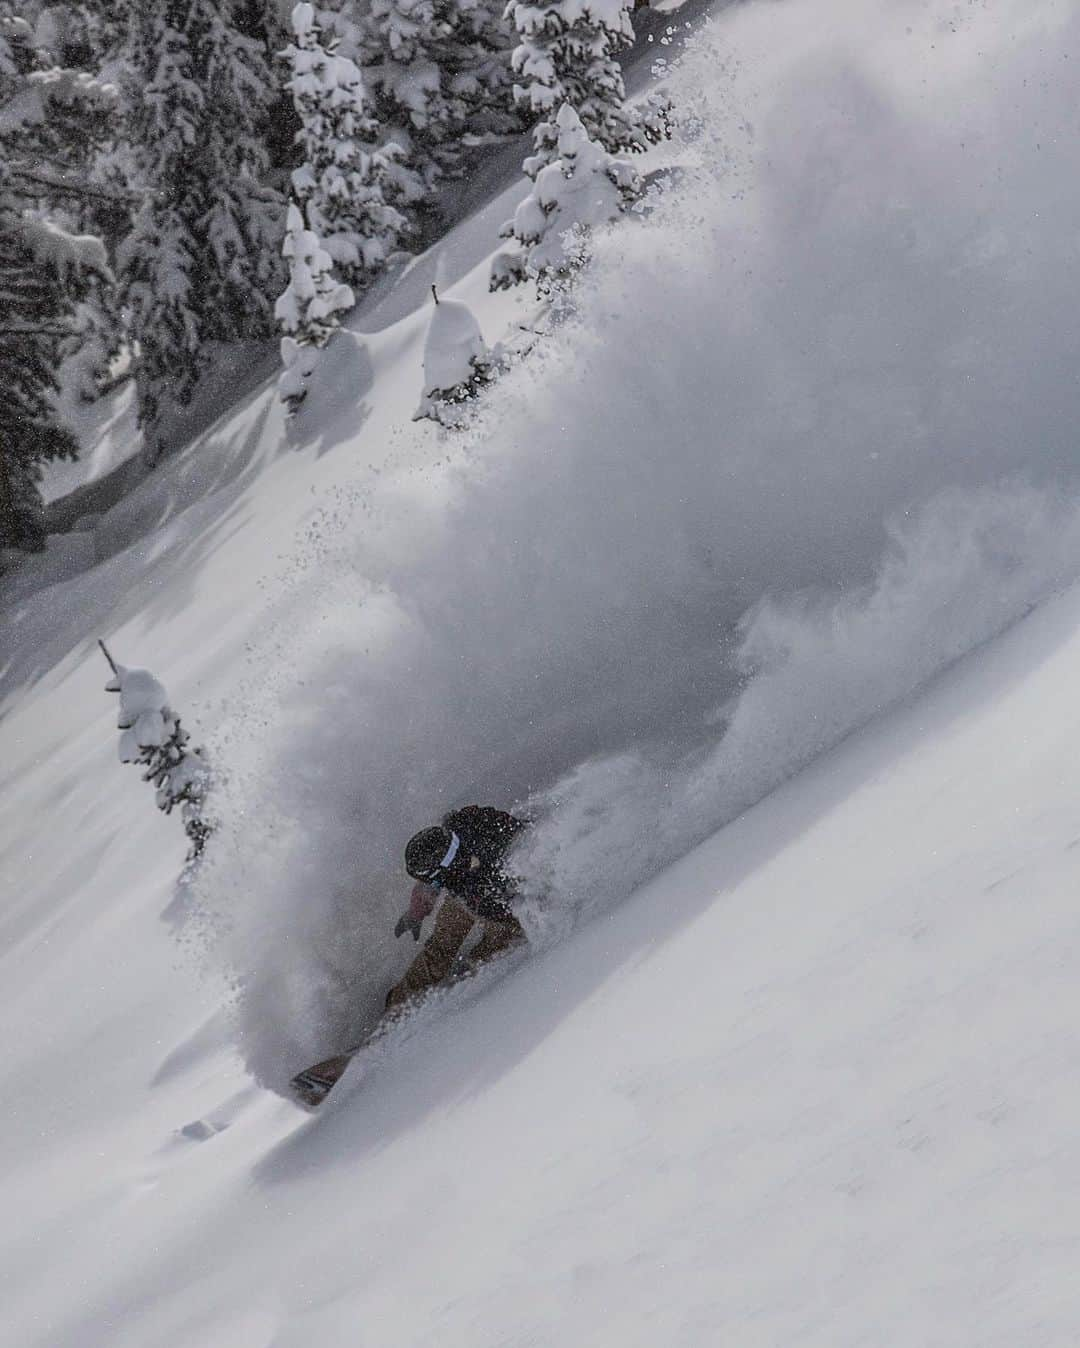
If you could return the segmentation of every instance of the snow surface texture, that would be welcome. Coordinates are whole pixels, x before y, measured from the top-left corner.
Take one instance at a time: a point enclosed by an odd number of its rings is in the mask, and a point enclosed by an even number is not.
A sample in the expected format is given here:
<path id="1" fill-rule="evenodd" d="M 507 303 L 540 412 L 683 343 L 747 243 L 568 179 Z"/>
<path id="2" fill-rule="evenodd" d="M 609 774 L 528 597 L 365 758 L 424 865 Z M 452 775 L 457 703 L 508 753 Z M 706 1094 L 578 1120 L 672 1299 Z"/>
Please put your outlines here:
<path id="1" fill-rule="evenodd" d="M 673 83 L 698 132 L 679 191 L 646 222 L 601 241 L 574 321 L 489 394 L 487 426 L 443 467 L 395 475 L 340 505 L 339 537 L 326 543 L 302 588 L 308 623 L 295 639 L 298 665 L 268 679 L 259 712 L 277 731 L 234 781 L 234 829 L 246 834 L 242 863 L 211 865 L 205 900 L 231 916 L 246 1058 L 264 1081 L 347 1040 L 374 1015 L 401 957 L 385 934 L 400 903 L 400 849 L 412 830 L 463 800 L 527 801 L 546 819 L 530 856 L 533 932 L 558 931 L 628 892 L 829 744 L 1023 612 L 1080 564 L 1073 491 L 1080 466 L 1076 240 L 1060 223 L 1080 217 L 1073 140 L 1041 131 L 1075 121 L 1074 11 L 1070 5 L 974 7 L 946 22 L 922 5 L 835 5 L 836 23 L 753 5 L 708 40 Z"/>
<path id="2" fill-rule="evenodd" d="M 10 1343 L 42 1348 L 374 1348 L 737 1344 L 741 1348 L 927 1348 L 1070 1348 L 1075 1341 L 1076 1212 L 1066 1200 L 1078 1173 L 1075 1006 L 1080 776 L 1080 721 L 1075 690 L 1080 658 L 1080 592 L 1074 589 L 919 700 L 807 771 L 612 913 L 388 1057 L 370 1083 L 346 1079 L 312 1125 L 284 1102 L 243 1096 L 192 1120 L 152 1150 L 148 1142 L 186 1100 L 212 1098 L 224 1074 L 210 1055 L 222 1028 L 211 1020 L 165 1063 L 142 1120 L 120 1114 L 87 1134 L 82 1153 L 15 1170 L 6 1190 L 22 1214 L 1 1235 L 27 1234 L 5 1262 Z M 73 1219 L 53 1228 L 34 1218 L 44 1199 L 89 1167 L 104 1173 Z"/>

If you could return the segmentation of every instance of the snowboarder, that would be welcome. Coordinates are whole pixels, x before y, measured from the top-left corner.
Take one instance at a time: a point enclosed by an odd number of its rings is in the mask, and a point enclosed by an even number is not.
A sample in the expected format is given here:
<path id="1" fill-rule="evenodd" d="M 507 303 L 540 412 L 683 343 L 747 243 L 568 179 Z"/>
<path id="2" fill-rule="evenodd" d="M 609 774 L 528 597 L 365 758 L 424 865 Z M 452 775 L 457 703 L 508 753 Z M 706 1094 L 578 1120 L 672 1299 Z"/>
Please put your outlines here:
<path id="1" fill-rule="evenodd" d="M 483 925 L 480 938 L 470 952 L 463 972 L 472 972 L 476 967 L 526 940 L 524 930 L 510 908 L 517 882 L 502 868 L 507 851 L 528 822 L 494 807 L 471 805 L 447 814 L 440 825 L 425 828 L 411 838 L 405 850 L 405 870 L 416 881 L 408 907 L 394 927 L 396 938 L 408 932 L 419 942 L 423 922 L 434 910 L 442 894 L 432 933 L 399 982 L 386 994 L 386 1016 L 380 1024 L 401 1015 L 407 1006 L 450 976 L 466 941 L 478 922 Z M 298 1098 L 313 1108 L 323 1101 L 362 1044 L 312 1066 L 293 1078 L 291 1085 Z"/>
<path id="2" fill-rule="evenodd" d="M 468 957 L 472 969 L 526 939 L 522 927 L 510 908 L 515 881 L 502 870 L 503 857 L 527 822 L 493 807 L 472 805 L 447 814 L 440 826 L 429 827 L 414 835 L 405 849 L 405 868 L 415 882 L 409 906 L 394 928 L 397 938 L 409 931 L 418 942 L 423 921 L 434 909 L 441 891 L 445 892 L 431 935 L 402 978 L 386 996 L 387 1011 L 403 1006 L 447 978 L 461 949 L 478 921 L 483 925 L 482 935 Z"/>

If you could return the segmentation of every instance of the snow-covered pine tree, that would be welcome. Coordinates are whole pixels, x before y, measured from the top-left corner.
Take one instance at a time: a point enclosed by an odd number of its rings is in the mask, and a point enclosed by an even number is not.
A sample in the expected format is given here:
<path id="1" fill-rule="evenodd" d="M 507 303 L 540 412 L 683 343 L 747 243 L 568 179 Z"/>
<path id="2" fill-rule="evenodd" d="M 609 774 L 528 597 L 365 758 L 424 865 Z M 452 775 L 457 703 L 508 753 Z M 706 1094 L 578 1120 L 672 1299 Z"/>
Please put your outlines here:
<path id="1" fill-rule="evenodd" d="M 74 143 L 65 148 L 64 179 L 70 183 L 74 171 L 85 186 L 78 194 L 66 193 L 48 208 L 51 222 L 75 233 L 100 236 L 110 256 L 114 256 L 116 243 L 130 225 L 132 203 L 122 176 L 102 170 L 122 142 L 119 117 L 111 114 L 101 134 L 88 138 L 80 125 Z M 45 3 L 36 15 L 33 40 L 43 60 L 72 72 L 84 72 L 101 83 L 112 83 L 124 24 L 112 0 L 64 0 L 60 3 Z M 116 285 L 97 286 L 76 307 L 71 338 L 64 344 L 62 369 L 57 373 L 62 398 L 93 402 L 113 381 L 112 361 L 123 345 L 123 327 Z"/>
<path id="2" fill-rule="evenodd" d="M 266 115 L 263 136 L 270 163 L 269 181 L 285 197 L 288 193 L 288 176 L 296 163 L 295 138 L 299 128 L 291 93 L 281 79 L 280 55 L 291 38 L 288 0 L 236 0 L 234 15 L 240 34 L 258 43 L 271 79 L 271 97 L 265 109 Z"/>
<path id="3" fill-rule="evenodd" d="M 284 52 L 292 74 L 288 83 L 301 124 L 298 138 L 304 161 L 292 174 L 293 194 L 303 209 L 307 224 L 332 259 L 337 275 L 355 291 L 371 282 L 410 225 L 405 216 L 394 206 L 396 166 L 402 158 L 401 148 L 391 141 L 379 145 L 379 129 L 371 114 L 360 70 L 351 59 L 338 53 L 338 40 L 331 30 L 324 35 L 314 5 L 299 2 L 292 11 L 293 41 Z"/>
<path id="4" fill-rule="evenodd" d="M 85 293 L 92 277 L 108 275 L 105 254 L 99 240 L 86 236 L 72 236 L 40 220 L 7 221 L 0 207 L 0 386 L 5 392 L 0 404 L 0 547 L 37 550 L 45 544 L 44 508 L 38 487 L 44 462 L 78 457 L 78 445 L 72 432 L 60 423 L 52 400 L 63 347 L 71 337 L 75 300 Z"/>
<path id="5" fill-rule="evenodd" d="M 131 5 L 122 59 L 133 185 L 142 197 L 133 228 L 120 251 L 120 266 L 132 337 L 138 345 L 137 380 L 140 423 L 152 433 L 169 403 L 186 404 L 211 359 L 207 344 L 268 336 L 273 329 L 269 296 L 279 291 L 282 274 L 279 247 L 284 202 L 264 184 L 269 163 L 264 129 L 275 92 L 262 45 L 240 31 L 236 21 L 237 0 L 163 0 L 151 5 Z"/>
<path id="6" fill-rule="evenodd" d="M 592 228 L 618 218 L 642 198 L 644 182 L 631 162 L 613 157 L 598 142 L 589 137 L 580 117 L 568 102 L 563 104 L 554 122 L 557 130 L 556 158 L 537 173 L 531 193 L 519 205 L 512 220 L 502 230 L 503 237 L 514 238 L 519 246 L 518 251 L 499 253 L 493 263 L 491 289 L 506 287 L 534 275 L 543 291 L 552 277 L 569 270 L 580 262 L 585 239 Z"/>
<path id="7" fill-rule="evenodd" d="M 413 420 L 432 419 L 447 427 L 463 425 L 462 404 L 473 398 L 481 388 L 495 378 L 499 362 L 499 353 L 488 348 L 474 314 L 463 301 L 439 298 L 436 287 L 432 286 L 434 306 L 424 349 L 422 399 Z"/>
<path id="8" fill-rule="evenodd" d="M 168 815 L 179 805 L 184 829 L 190 842 L 187 864 L 195 862 L 201 854 L 213 829 L 205 814 L 206 799 L 211 783 L 210 766 L 202 749 L 190 747 L 190 734 L 182 728 L 179 716 L 170 708 L 165 688 L 148 670 L 117 665 L 101 643 L 113 672 L 105 691 L 118 693 L 120 698 L 117 725 L 121 732 L 119 744 L 119 761 L 135 763 L 144 768 L 143 779 L 155 786 L 157 807 Z"/>
<path id="9" fill-rule="evenodd" d="M 22 18 L 14 17 L 10 3 L 0 0 L 0 163 L 6 207 L 86 230 L 92 207 L 101 204 L 126 205 L 126 198 L 107 192 L 94 182 L 92 171 L 95 154 L 114 132 L 118 99 L 115 86 L 86 69 L 58 65 L 52 52 L 38 45 L 30 25 Z"/>
<path id="10" fill-rule="evenodd" d="M 335 280 L 332 271 L 332 260 L 313 230 L 307 229 L 301 208 L 293 201 L 288 208 L 286 237 L 282 252 L 289 265 L 290 282 L 275 304 L 275 315 L 284 334 L 281 341 L 282 374 L 279 379 L 279 393 L 291 413 L 295 412 L 307 394 L 307 382 L 314 368 L 318 350 L 326 344 L 340 323 L 339 315 L 352 307 L 355 301 L 351 287 Z"/>
<path id="11" fill-rule="evenodd" d="M 41 548 L 45 539 L 44 512 L 38 486 L 44 461 L 77 457 L 75 437 L 59 423 L 52 397 L 56 390 L 56 372 L 72 333 L 75 308 L 95 278 L 109 279 L 104 249 L 97 238 L 73 234 L 45 218 L 46 209 L 79 200 L 90 189 L 84 173 L 86 147 L 93 145 L 112 115 L 116 91 L 86 73 L 52 67 L 47 54 L 34 47 L 30 25 L 0 4 L 0 386 L 5 392 L 0 408 L 0 547 Z"/>
<path id="12" fill-rule="evenodd" d="M 465 121 L 462 131 L 462 146 L 492 143 L 517 135 L 529 123 L 515 96 L 513 75 L 510 60 L 516 37 L 505 16 L 505 0 L 453 0 L 447 4 L 448 21 L 454 40 L 446 48 L 444 69 L 449 93 L 465 106 Z"/>
<path id="13" fill-rule="evenodd" d="M 512 40 L 500 13 L 502 0 L 345 0 L 342 4 L 349 34 L 349 51 L 359 62 L 384 139 L 396 143 L 402 150 L 396 176 L 401 201 L 409 204 L 410 219 L 422 227 L 435 212 L 431 197 L 442 178 L 459 174 L 470 145 L 509 135 L 521 128 L 521 116 L 515 107 L 507 58 Z"/>
<path id="14" fill-rule="evenodd" d="M 540 119 L 534 130 L 534 154 L 524 162 L 525 173 L 532 178 L 556 156 L 559 131 L 552 114 L 566 102 L 576 110 L 589 136 L 610 152 L 639 151 L 669 135 L 669 105 L 663 99 L 653 99 L 637 110 L 626 103 L 624 80 L 615 55 L 634 41 L 629 0 L 509 0 L 505 14 L 517 31 L 519 42 L 512 55 L 512 67 L 522 82 L 514 86 L 515 97 Z"/>

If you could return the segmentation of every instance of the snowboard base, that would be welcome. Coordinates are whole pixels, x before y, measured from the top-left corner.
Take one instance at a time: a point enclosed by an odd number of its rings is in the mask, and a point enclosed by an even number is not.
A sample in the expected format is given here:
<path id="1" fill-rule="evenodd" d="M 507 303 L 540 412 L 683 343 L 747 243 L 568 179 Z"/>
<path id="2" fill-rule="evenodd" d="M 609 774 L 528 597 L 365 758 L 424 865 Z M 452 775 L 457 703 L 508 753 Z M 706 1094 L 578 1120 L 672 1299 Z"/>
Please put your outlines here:
<path id="1" fill-rule="evenodd" d="M 289 1084 L 295 1096 L 304 1104 L 312 1108 L 318 1107 L 325 1099 L 345 1071 L 357 1051 L 355 1049 L 322 1061 L 302 1071 L 292 1078 Z"/>

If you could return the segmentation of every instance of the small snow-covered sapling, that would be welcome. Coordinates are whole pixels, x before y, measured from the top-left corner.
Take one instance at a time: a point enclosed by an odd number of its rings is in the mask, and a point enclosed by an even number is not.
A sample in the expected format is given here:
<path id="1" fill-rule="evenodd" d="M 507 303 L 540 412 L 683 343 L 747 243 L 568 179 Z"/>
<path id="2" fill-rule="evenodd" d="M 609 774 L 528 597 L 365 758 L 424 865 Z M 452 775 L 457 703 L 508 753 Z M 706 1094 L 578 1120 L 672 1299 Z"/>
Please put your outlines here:
<path id="1" fill-rule="evenodd" d="M 179 716 L 170 709 L 165 688 L 147 669 L 124 667 L 116 663 L 104 643 L 99 640 L 99 644 L 113 672 L 105 691 L 118 693 L 120 699 L 117 724 L 120 731 L 119 756 L 121 762 L 133 762 L 145 768 L 144 779 L 155 786 L 157 807 L 167 814 L 179 805 L 184 828 L 190 843 L 186 864 L 192 864 L 199 858 L 212 831 L 211 826 L 204 815 L 204 806 L 211 779 L 210 768 L 202 749 L 189 747 L 190 735 L 182 728 Z"/>
<path id="2" fill-rule="evenodd" d="M 422 399 L 413 419 L 432 419 L 447 427 L 458 427 L 463 424 L 462 404 L 474 398 L 480 389 L 494 380 L 503 359 L 502 348 L 488 348 L 473 312 L 463 301 L 440 298 L 436 286 L 431 285 L 434 305 L 424 350 Z"/>
<path id="3" fill-rule="evenodd" d="M 572 271 L 584 258 L 589 232 L 632 211 L 642 198 L 646 187 L 640 174 L 629 161 L 612 156 L 599 141 L 590 137 L 579 115 L 569 103 L 563 103 L 555 120 L 557 157 L 537 171 L 531 192 L 521 201 L 512 219 L 503 226 L 500 236 L 516 240 L 517 249 L 501 253 L 494 258 L 490 287 L 495 290 L 507 287 L 534 276 L 543 295 L 550 286 L 551 278 Z"/>
<path id="4" fill-rule="evenodd" d="M 332 260 L 315 233 L 307 227 L 302 209 L 293 201 L 288 207 L 286 236 L 282 251 L 289 264 L 290 283 L 276 302 L 275 315 L 284 335 L 281 340 L 282 374 L 279 379 L 279 393 L 291 413 L 296 411 L 307 392 L 307 382 L 314 368 L 318 350 L 324 346 L 340 325 L 340 314 L 352 307 L 355 301 L 351 288 L 337 281 L 332 274 Z"/>

